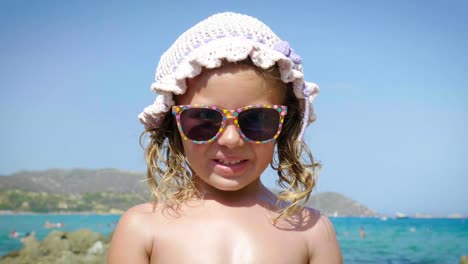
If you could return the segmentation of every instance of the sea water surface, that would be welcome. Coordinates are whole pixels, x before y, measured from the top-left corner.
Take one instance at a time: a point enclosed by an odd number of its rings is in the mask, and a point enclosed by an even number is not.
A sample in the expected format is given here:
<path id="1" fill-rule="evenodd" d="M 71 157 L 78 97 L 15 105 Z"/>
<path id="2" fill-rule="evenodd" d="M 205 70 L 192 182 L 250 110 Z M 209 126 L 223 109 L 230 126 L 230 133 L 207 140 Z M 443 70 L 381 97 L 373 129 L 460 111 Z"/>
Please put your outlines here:
<path id="1" fill-rule="evenodd" d="M 440 264 L 457 263 L 462 255 L 468 255 L 468 219 L 406 219 L 352 218 L 331 218 L 335 228 L 342 252 L 344 263 L 370 263 L 403 264 L 429 263 Z M 120 215 L 68 214 L 16 214 L 12 215 L 0 215 L 0 257 L 11 251 L 20 249 L 22 245 L 18 238 L 10 238 L 10 231 L 13 229 L 23 235 L 34 230 L 39 241 L 43 239 L 54 229 L 47 229 L 44 225 L 46 221 L 55 223 L 60 222 L 65 225 L 58 230 L 73 231 L 84 228 L 101 233 L 107 237 L 114 230 L 116 222 L 120 219 Z M 361 237 L 359 230 L 361 226 L 365 233 L 365 238 Z"/>

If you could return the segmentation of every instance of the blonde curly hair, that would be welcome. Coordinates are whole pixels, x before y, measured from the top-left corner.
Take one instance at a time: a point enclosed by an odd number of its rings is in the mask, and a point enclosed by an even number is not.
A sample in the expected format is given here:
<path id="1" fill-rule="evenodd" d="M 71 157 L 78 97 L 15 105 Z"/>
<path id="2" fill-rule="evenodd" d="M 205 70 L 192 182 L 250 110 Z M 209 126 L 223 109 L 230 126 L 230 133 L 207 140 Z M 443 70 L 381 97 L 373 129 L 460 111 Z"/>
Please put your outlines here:
<path id="1" fill-rule="evenodd" d="M 287 87 L 284 105 L 288 106 L 288 112 L 284 121 L 282 131 L 276 141 L 275 155 L 270 164 L 271 168 L 277 171 L 278 178 L 276 182 L 282 189 L 277 195 L 278 200 L 277 205 L 281 205 L 276 220 L 285 217 L 291 217 L 301 209 L 307 201 L 316 183 L 316 179 L 321 165 L 315 162 L 309 148 L 302 140 L 298 140 L 301 131 L 303 120 L 300 107 L 300 103 L 294 93 L 290 83 L 285 85 L 281 80 L 277 64 L 266 70 L 256 67 L 249 58 L 243 61 L 235 62 L 237 64 L 247 65 L 268 79 L 272 79 L 280 82 Z M 189 199 L 201 197 L 192 181 L 193 172 L 185 156 L 182 140 L 171 112 L 167 112 L 164 116 L 160 126 L 151 130 L 145 130 L 140 137 L 140 144 L 145 150 L 145 158 L 147 165 L 147 181 L 153 197 L 153 206 L 162 202 L 166 206 L 176 208 Z"/>

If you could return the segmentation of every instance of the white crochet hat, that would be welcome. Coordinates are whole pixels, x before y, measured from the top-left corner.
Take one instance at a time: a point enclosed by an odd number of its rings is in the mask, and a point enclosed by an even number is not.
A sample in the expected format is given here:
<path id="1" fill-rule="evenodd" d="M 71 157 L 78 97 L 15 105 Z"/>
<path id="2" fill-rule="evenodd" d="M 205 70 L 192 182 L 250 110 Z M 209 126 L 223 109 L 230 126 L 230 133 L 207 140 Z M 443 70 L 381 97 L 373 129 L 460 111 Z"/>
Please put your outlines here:
<path id="1" fill-rule="evenodd" d="M 295 96 L 300 100 L 303 117 L 303 125 L 300 136 L 301 139 L 307 125 L 315 120 L 312 103 L 319 90 L 316 84 L 304 81 L 301 56 L 297 55 L 287 42 L 283 41 L 266 25 L 257 19 L 246 15 L 228 12 L 213 15 L 197 24 L 182 34 L 166 52 L 162 55 L 156 71 L 155 82 L 151 85 L 151 89 L 158 94 L 154 103 L 146 108 L 138 117 L 144 125 L 146 130 L 152 130 L 160 126 L 165 113 L 169 112 L 174 104 L 173 95 L 184 94 L 187 88 L 186 83 L 186 78 L 191 78 L 200 74 L 203 68 L 213 68 L 220 67 L 224 59 L 231 62 L 241 61 L 249 57 L 256 66 L 265 69 L 277 64 L 280 72 L 282 81 L 286 83 L 292 82 Z"/>

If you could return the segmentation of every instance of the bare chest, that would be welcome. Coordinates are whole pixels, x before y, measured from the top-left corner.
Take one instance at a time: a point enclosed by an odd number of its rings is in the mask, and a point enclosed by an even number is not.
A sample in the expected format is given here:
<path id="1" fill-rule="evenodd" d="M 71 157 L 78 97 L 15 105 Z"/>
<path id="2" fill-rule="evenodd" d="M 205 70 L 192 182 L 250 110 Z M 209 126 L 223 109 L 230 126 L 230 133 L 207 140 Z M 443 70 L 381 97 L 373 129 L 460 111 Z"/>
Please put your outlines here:
<path id="1" fill-rule="evenodd" d="M 218 218 L 216 219 L 203 219 L 184 221 L 161 225 L 158 229 L 153 246 L 151 263 L 269 263 L 306 263 L 308 258 L 307 248 L 303 234 L 298 231 L 277 228 L 265 221 L 252 218 L 240 219 Z"/>

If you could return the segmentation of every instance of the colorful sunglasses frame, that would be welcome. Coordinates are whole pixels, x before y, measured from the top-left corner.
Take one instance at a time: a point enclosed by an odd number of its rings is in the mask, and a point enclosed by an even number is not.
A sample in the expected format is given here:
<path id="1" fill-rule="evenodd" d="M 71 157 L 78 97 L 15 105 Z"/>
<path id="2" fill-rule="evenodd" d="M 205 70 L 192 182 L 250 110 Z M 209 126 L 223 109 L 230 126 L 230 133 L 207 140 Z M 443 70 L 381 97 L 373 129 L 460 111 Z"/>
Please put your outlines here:
<path id="1" fill-rule="evenodd" d="M 196 144 L 205 144 L 210 143 L 217 139 L 220 134 L 223 133 L 228 118 L 234 119 L 234 123 L 238 132 L 246 141 L 257 144 L 262 144 L 275 141 L 281 132 L 284 119 L 287 113 L 287 106 L 281 105 L 273 105 L 263 104 L 251 105 L 240 108 L 234 110 L 230 110 L 214 106 L 210 106 L 198 104 L 193 105 L 176 105 L 172 107 L 172 113 L 176 118 L 177 125 L 180 133 L 183 139 L 187 141 L 190 141 Z M 219 112 L 223 117 L 221 126 L 215 136 L 208 140 L 203 141 L 191 140 L 184 134 L 181 123 L 180 118 L 181 113 L 186 110 L 191 108 L 210 109 Z M 279 123 L 277 131 L 275 135 L 271 139 L 263 141 L 256 141 L 252 140 L 245 136 L 240 127 L 238 120 L 238 116 L 240 113 L 250 109 L 254 109 L 257 108 L 261 108 L 274 109 L 278 112 L 279 116 Z"/>

